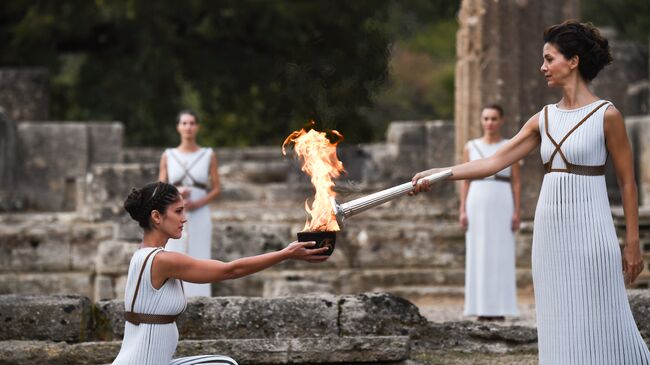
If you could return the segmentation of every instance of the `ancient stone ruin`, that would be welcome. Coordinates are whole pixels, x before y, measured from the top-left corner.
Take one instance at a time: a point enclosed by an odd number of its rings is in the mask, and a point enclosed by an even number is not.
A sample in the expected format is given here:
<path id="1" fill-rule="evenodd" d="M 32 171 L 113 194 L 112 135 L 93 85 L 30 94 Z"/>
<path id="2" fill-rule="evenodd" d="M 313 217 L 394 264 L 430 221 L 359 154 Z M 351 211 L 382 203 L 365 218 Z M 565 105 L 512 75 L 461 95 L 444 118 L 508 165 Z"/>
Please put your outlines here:
<path id="1" fill-rule="evenodd" d="M 467 322 L 429 322 L 423 315 L 449 304 L 462 306 L 465 250 L 464 235 L 456 223 L 458 203 L 455 184 L 441 183 L 430 194 L 396 200 L 353 217 L 339 234 L 334 255 L 321 266 L 292 262 L 244 279 L 212 285 L 213 299 L 191 299 L 189 310 L 178 323 L 181 335 L 178 355 L 212 352 L 228 354 L 247 364 L 316 363 L 362 363 L 410 364 L 431 361 L 456 364 L 454 354 L 465 353 L 535 359 L 536 334 L 534 326 L 479 325 Z M 109 363 L 119 349 L 123 292 L 129 260 L 142 235 L 137 226 L 120 207 L 130 188 L 156 179 L 161 148 L 123 148 L 123 126 L 117 121 L 49 121 L 47 72 L 37 69 L 0 69 L 0 226 L 0 323 L 0 364 L 30 363 L 53 364 Z M 348 173 L 336 183 L 340 203 L 411 179 L 413 173 L 429 167 L 452 165 L 466 140 L 479 135 L 478 114 L 481 104 L 491 101 L 505 104 L 511 134 L 546 103 L 554 100 L 537 75 L 542 26 L 577 16 L 576 0 L 530 1 L 466 1 L 462 3 L 459 32 L 455 121 L 402 121 L 391 123 L 383 143 L 340 146 L 339 155 Z M 243 148 L 216 148 L 223 193 L 213 205 L 213 258 L 228 260 L 281 248 L 300 231 L 306 218 L 303 203 L 313 190 L 294 160 L 281 157 L 280 145 Z M 612 40 L 617 62 L 603 73 L 593 85 L 600 96 L 614 101 L 627 116 L 626 124 L 634 151 L 641 207 L 641 246 L 650 258 L 650 129 L 647 45 Z M 530 260 L 533 212 L 541 179 L 539 154 L 532 154 L 524 160 L 523 203 L 525 221 L 517 238 L 518 293 L 532 299 Z M 633 309 L 645 339 L 650 335 L 647 293 L 630 292 Z M 617 203 L 616 181 L 610 170 L 611 200 Z M 647 288 L 650 283 L 648 270 L 639 279 L 637 287 Z M 623 228 L 621 208 L 612 209 L 619 228 Z"/>

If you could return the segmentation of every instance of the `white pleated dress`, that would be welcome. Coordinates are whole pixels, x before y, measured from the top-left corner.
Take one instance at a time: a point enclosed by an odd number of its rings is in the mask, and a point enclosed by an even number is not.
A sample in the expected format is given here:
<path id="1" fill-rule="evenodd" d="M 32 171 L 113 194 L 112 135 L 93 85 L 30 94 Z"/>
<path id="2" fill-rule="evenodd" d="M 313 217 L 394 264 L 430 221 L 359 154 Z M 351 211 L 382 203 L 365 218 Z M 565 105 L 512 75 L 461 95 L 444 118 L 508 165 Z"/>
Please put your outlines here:
<path id="1" fill-rule="evenodd" d="M 169 183 L 187 188 L 191 190 L 189 201 L 200 199 L 207 194 L 205 187 L 210 184 L 209 170 L 213 151 L 209 148 L 202 148 L 192 153 L 184 153 L 174 149 L 168 149 L 164 152 L 166 156 L 168 179 Z M 166 250 L 184 253 L 192 257 L 202 259 L 211 259 L 211 251 L 212 225 L 208 204 L 200 208 L 192 211 L 186 211 L 187 219 L 180 239 L 170 239 L 166 246 Z M 198 284 L 185 282 L 185 293 L 187 297 L 204 296 L 211 296 L 211 284 Z"/>
<path id="2" fill-rule="evenodd" d="M 465 304 L 464 314 L 470 316 L 514 316 L 519 314 L 517 306 L 515 266 L 515 236 L 512 230 L 511 221 L 514 211 L 514 205 L 512 189 L 509 181 L 498 180 L 492 176 L 478 180 L 473 180 L 470 185 L 466 201 L 466 210 L 468 218 L 468 228 L 466 234 Z M 467 144 L 470 161 L 492 156 L 507 140 L 492 144 L 487 144 L 480 139 L 474 139 Z M 498 176 L 510 178 L 512 169 L 508 167 L 498 173 Z"/>
<path id="3" fill-rule="evenodd" d="M 538 329 L 539 363 L 543 365 L 650 364 L 650 354 L 638 330 L 631 312 L 624 284 L 621 253 L 610 210 L 604 175 L 590 176 L 555 171 L 545 174 L 535 214 L 532 261 Z M 604 112 L 611 103 L 599 101 L 578 109 L 563 110 L 554 105 L 547 105 L 548 122 L 543 109 L 539 118 L 541 138 L 541 158 L 544 163 L 548 163 L 556 147 L 547 135 L 547 130 L 555 142 L 561 145 L 561 150 L 569 163 L 586 166 L 599 166 L 605 164 L 607 157 L 604 133 Z M 558 152 L 551 162 L 554 169 L 566 169 L 564 160 Z M 601 107 L 561 143 L 567 133 L 591 112 L 604 103 Z"/>
<path id="4" fill-rule="evenodd" d="M 235 361 L 229 357 L 218 355 L 209 355 L 195 356 L 172 359 L 178 343 L 178 331 L 176 323 L 162 324 L 152 324 L 142 323 L 136 325 L 126 321 L 121 349 L 112 365 L 183 365 L 204 364 L 237 365 Z M 134 253 L 130 263 L 125 292 L 125 311 L 131 311 L 130 305 L 135 293 L 139 274 L 147 256 L 151 254 L 146 263 L 133 311 L 138 313 L 162 315 L 175 315 L 180 313 L 185 309 L 186 301 L 180 279 L 169 279 L 158 289 L 154 288 L 151 281 L 151 266 L 156 254 L 163 250 L 159 248 L 142 248 Z"/>

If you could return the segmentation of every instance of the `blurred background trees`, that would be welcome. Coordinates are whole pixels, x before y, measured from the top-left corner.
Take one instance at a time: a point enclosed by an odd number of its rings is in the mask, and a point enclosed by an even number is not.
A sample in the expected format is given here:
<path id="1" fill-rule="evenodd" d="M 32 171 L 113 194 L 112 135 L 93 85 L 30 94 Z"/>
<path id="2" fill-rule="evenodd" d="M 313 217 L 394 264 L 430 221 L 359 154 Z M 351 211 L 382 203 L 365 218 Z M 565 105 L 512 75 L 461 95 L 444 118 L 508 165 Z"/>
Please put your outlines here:
<path id="1" fill-rule="evenodd" d="M 408 111 L 414 103 L 427 114 L 433 110 L 428 100 L 427 84 L 443 79 L 447 82 L 449 96 L 453 91 L 453 71 L 445 76 L 410 68 L 417 63 L 431 64 L 410 52 L 415 50 L 453 61 L 454 24 L 458 4 L 454 2 L 418 0 L 399 1 L 379 0 L 342 1 L 320 0 L 305 1 L 221 0 L 162 1 L 156 2 L 141 0 L 105 1 L 66 0 L 58 1 L 13 0 L 0 4 L 0 66 L 45 66 L 51 71 L 51 117 L 57 120 L 119 120 L 125 123 L 127 145 L 169 145 L 177 142 L 174 126 L 176 111 L 187 107 L 195 109 L 202 118 L 202 143 L 214 146 L 279 144 L 287 134 L 314 118 L 321 127 L 339 129 L 350 142 L 370 141 L 383 136 L 387 116 L 374 112 L 374 103 L 390 110 L 394 105 Z M 387 92 L 390 66 L 410 82 L 418 83 L 415 93 L 404 87 L 402 82 L 393 80 L 396 90 Z M 443 38 L 435 32 L 442 28 L 448 33 Z M 397 63 L 390 60 L 393 52 L 399 55 Z M 444 43 L 442 50 L 429 39 Z M 413 102 L 400 99 L 415 97 Z"/>
<path id="2" fill-rule="evenodd" d="M 159 1 L 131 0 L 59 0 L 13 0 L 0 3 L 0 67 L 44 66 L 51 72 L 51 118 L 57 120 L 118 120 L 125 123 L 127 145 L 168 146 L 178 142 L 174 129 L 177 110 L 194 108 L 202 118 L 201 143 L 212 146 L 279 145 L 289 132 L 303 126 L 313 118 L 320 128 L 339 129 L 349 142 L 368 142 L 382 139 L 389 122 L 393 120 L 453 118 L 455 39 L 460 1 L 432 0 L 218 0 Z M 623 38 L 646 40 L 650 29 L 650 3 L 646 0 L 592 0 L 581 2 L 583 19 L 615 27 Z"/>

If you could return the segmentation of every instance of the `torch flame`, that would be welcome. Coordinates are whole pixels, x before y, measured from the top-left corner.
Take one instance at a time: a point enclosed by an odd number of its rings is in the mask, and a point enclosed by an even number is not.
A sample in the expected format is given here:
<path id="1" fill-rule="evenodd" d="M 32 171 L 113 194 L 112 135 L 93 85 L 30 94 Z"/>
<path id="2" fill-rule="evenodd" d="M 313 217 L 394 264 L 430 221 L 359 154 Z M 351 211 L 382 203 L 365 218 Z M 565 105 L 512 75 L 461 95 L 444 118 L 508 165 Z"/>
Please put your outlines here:
<path id="1" fill-rule="evenodd" d="M 338 177 L 344 170 L 342 162 L 337 158 L 336 147 L 343 139 L 343 135 L 334 130 L 330 131 L 339 138 L 335 143 L 330 142 L 325 132 L 319 132 L 313 129 L 308 131 L 304 128 L 290 134 L 285 140 L 282 146 L 282 154 L 286 155 L 285 147 L 293 142 L 295 154 L 303 161 L 302 170 L 308 174 L 316 191 L 314 200 L 311 206 L 305 200 L 305 208 L 311 217 L 306 220 L 304 231 L 340 231 L 331 204 L 331 199 L 337 195 L 333 190 L 334 184 L 332 179 Z"/>

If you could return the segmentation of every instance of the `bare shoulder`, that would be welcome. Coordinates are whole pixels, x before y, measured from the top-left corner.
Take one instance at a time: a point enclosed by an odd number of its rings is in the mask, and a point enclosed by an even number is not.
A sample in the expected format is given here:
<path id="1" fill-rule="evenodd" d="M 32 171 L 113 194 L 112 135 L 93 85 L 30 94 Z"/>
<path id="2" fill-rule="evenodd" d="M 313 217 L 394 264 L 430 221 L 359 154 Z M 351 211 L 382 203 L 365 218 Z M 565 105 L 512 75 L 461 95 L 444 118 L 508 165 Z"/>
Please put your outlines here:
<path id="1" fill-rule="evenodd" d="M 605 122 L 606 124 L 623 122 L 623 116 L 621 112 L 613 105 L 609 105 L 605 111 L 604 116 Z"/>
<path id="2" fill-rule="evenodd" d="M 167 159 L 167 150 L 165 150 L 161 155 L 161 162 L 165 162 Z"/>
<path id="3" fill-rule="evenodd" d="M 181 253 L 169 251 L 160 251 L 155 257 L 155 262 L 159 268 L 164 270 L 166 269 L 175 268 L 187 265 L 190 265 L 193 259 L 189 256 Z"/>
<path id="4" fill-rule="evenodd" d="M 522 128 L 522 130 L 525 130 L 529 132 L 539 133 L 540 130 L 539 125 L 539 121 L 540 113 L 538 112 L 529 118 Z"/>

